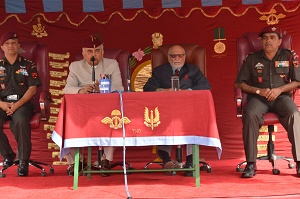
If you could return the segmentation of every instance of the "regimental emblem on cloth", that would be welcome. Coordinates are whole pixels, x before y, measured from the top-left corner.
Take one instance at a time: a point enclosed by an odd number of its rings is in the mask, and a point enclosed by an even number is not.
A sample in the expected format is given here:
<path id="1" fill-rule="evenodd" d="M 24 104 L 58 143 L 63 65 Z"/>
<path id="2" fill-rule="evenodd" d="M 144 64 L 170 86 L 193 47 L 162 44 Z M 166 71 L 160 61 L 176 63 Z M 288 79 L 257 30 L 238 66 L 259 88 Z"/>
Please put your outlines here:
<path id="1" fill-rule="evenodd" d="M 162 45 L 163 41 L 163 35 L 161 33 L 157 32 L 156 32 L 151 35 L 153 44 L 153 49 L 157 49 Z"/>
<path id="2" fill-rule="evenodd" d="M 268 25 L 274 25 L 279 23 L 279 20 L 286 17 L 286 15 L 282 14 L 281 13 L 277 15 L 276 13 L 278 12 L 274 9 L 271 9 L 269 13 L 271 14 L 267 15 L 264 15 L 259 18 L 260 20 L 264 20 L 266 21 Z"/>
<path id="3" fill-rule="evenodd" d="M 153 113 L 153 110 L 150 110 L 150 116 L 149 114 L 149 110 L 146 106 L 145 108 L 144 115 L 144 123 L 146 126 L 147 127 L 151 127 L 152 131 L 153 130 L 155 126 L 156 127 L 161 123 L 160 120 L 160 114 L 157 106 L 155 109 Z"/>
<path id="4" fill-rule="evenodd" d="M 264 65 L 261 63 L 257 63 L 255 66 L 256 71 L 257 69 L 257 74 L 259 83 L 262 83 L 263 82 L 263 78 L 262 80 Z"/>
<path id="5" fill-rule="evenodd" d="M 46 36 L 48 36 L 48 34 L 45 29 L 45 25 L 44 27 L 41 23 L 41 21 L 39 17 L 37 19 L 38 23 L 37 24 L 32 26 L 33 28 L 31 35 L 35 36 L 39 38 Z"/>
<path id="6" fill-rule="evenodd" d="M 110 128 L 117 129 L 123 128 L 122 127 L 123 125 L 122 121 L 121 112 L 118 110 L 113 110 L 111 113 L 111 119 L 110 117 L 106 117 L 100 121 L 105 124 L 109 124 Z M 128 117 L 123 117 L 123 120 L 124 124 L 129 124 L 131 122 Z"/>

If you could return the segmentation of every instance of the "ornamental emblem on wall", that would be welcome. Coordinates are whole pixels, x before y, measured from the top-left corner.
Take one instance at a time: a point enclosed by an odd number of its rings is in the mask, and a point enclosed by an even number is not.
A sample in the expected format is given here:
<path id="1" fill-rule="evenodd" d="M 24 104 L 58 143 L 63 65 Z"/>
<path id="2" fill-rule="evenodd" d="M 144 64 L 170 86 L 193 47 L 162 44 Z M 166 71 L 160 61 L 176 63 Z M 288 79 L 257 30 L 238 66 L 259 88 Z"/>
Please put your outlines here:
<path id="1" fill-rule="evenodd" d="M 153 113 L 153 110 L 150 110 L 150 116 L 149 114 L 149 110 L 146 106 L 145 108 L 144 115 L 144 125 L 145 123 L 146 127 L 150 127 L 153 131 L 154 127 L 156 127 L 161 123 L 160 120 L 160 114 L 157 106 L 154 111 Z"/>
<path id="2" fill-rule="evenodd" d="M 222 40 L 226 40 L 224 30 L 224 28 L 220 27 L 222 28 L 215 28 L 214 31 L 214 41 L 218 41 L 214 46 L 214 51 L 219 54 L 223 53 L 226 49 L 226 47 L 224 43 L 220 41 Z"/>
<path id="3" fill-rule="evenodd" d="M 44 36 L 48 36 L 48 35 L 45 29 L 45 26 L 42 26 L 41 21 L 40 23 L 40 19 L 38 16 L 37 20 L 38 22 L 37 24 L 32 26 L 33 28 L 33 30 L 31 34 L 32 35 L 37 37 L 40 38 Z"/>
<path id="4" fill-rule="evenodd" d="M 266 21 L 268 25 L 274 25 L 279 23 L 279 19 L 283 18 L 287 15 L 281 14 L 276 15 L 276 11 L 277 10 L 273 9 L 271 10 L 269 15 L 264 15 L 258 19 L 263 20 L 265 20 Z"/>
<path id="5" fill-rule="evenodd" d="M 122 128 L 123 124 L 122 121 L 121 112 L 118 110 L 113 110 L 111 113 L 111 117 L 106 117 L 100 121 L 105 124 L 109 124 L 110 128 L 114 129 L 118 129 Z M 123 117 L 123 120 L 124 124 L 129 124 L 131 122 L 128 117 Z"/>

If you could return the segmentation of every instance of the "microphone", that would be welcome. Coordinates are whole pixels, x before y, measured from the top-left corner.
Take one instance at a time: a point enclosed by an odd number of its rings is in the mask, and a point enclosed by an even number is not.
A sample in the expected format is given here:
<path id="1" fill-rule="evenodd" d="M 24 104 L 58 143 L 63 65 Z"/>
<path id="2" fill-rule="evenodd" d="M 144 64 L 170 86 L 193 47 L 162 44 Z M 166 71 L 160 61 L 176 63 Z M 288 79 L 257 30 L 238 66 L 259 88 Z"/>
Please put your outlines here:
<path id="1" fill-rule="evenodd" d="M 94 86 L 95 84 L 95 68 L 94 64 L 95 58 L 94 56 L 91 57 L 92 65 L 92 82 Z M 93 91 L 94 94 L 95 90 L 95 88 Z"/>

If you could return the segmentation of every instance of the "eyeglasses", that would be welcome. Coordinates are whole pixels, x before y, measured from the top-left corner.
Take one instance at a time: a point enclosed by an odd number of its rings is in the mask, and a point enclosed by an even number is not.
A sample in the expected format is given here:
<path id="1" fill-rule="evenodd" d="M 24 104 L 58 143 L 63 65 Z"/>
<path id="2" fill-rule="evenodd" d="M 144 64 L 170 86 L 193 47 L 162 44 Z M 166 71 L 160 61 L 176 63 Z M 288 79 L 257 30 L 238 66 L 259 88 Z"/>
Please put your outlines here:
<path id="1" fill-rule="evenodd" d="M 168 55 L 172 58 L 177 58 L 175 57 L 182 58 L 186 55 L 184 54 L 170 54 Z"/>

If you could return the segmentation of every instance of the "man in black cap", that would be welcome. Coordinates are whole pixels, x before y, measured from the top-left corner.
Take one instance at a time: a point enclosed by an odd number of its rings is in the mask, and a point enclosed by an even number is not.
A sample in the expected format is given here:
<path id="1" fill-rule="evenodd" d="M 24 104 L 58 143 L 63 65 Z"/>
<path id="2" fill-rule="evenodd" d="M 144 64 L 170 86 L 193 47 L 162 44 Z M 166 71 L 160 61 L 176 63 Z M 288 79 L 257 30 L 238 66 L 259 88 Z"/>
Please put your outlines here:
<path id="1" fill-rule="evenodd" d="M 16 156 L 10 145 L 7 137 L 3 130 L 3 123 L 7 120 L 11 120 L 10 129 L 11 129 L 18 144 L 18 160 L 19 158 L 18 173 L 19 176 L 28 176 L 28 167 L 31 150 L 31 133 L 30 120 L 33 114 L 34 107 L 32 100 L 36 92 L 37 88 L 41 83 L 35 63 L 22 57 L 19 55 L 20 45 L 18 41 L 18 34 L 15 32 L 6 32 L 1 38 L 0 42 L 1 48 L 4 52 L 5 57 L 0 60 L 0 136 L 0 152 L 3 157 L 3 163 L 4 167 L 8 167 L 12 165 Z"/>
<path id="2" fill-rule="evenodd" d="M 298 65 L 298 57 L 289 50 L 279 48 L 282 41 L 282 30 L 275 26 L 267 26 L 258 35 L 261 39 L 263 50 L 250 54 L 246 59 L 241 68 L 235 82 L 235 87 L 241 89 L 243 92 L 248 93 L 248 102 L 244 110 L 242 122 L 243 122 L 243 135 L 244 147 L 247 164 L 245 169 L 241 176 L 243 178 L 251 178 L 256 175 L 257 143 L 260 127 L 264 124 L 263 115 L 270 111 L 278 114 L 280 122 L 287 132 L 289 140 L 292 146 L 292 152 L 294 160 L 296 163 L 296 172 L 299 178 L 300 176 L 300 114 L 296 105 L 290 96 L 290 93 L 299 87 L 300 77 L 300 69 Z"/>
<path id="3" fill-rule="evenodd" d="M 72 62 L 69 67 L 69 74 L 66 81 L 66 85 L 64 89 L 64 94 L 84 94 L 96 92 L 99 92 L 99 83 L 98 79 L 105 76 L 109 76 L 111 79 L 111 91 L 119 90 L 123 91 L 122 81 L 120 69 L 117 60 L 111 59 L 103 58 L 104 51 L 103 47 L 103 43 L 98 38 L 93 35 L 89 35 L 84 42 L 82 51 L 83 59 L 79 61 Z M 108 146 L 104 148 L 104 153 L 101 159 L 101 168 L 105 170 L 110 170 L 110 162 L 113 161 L 113 155 L 115 147 Z M 66 172 L 70 175 L 74 175 L 74 165 L 75 151 L 72 147 L 69 154 L 65 155 L 69 166 Z M 92 68 L 93 64 L 95 69 L 95 82 L 92 81 Z M 102 173 L 101 176 L 109 176 L 111 173 Z M 86 164 L 84 159 L 81 155 L 81 161 L 84 165 Z"/>

